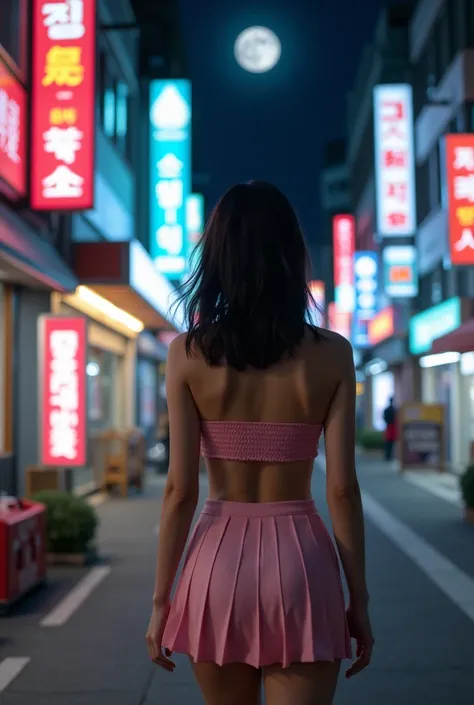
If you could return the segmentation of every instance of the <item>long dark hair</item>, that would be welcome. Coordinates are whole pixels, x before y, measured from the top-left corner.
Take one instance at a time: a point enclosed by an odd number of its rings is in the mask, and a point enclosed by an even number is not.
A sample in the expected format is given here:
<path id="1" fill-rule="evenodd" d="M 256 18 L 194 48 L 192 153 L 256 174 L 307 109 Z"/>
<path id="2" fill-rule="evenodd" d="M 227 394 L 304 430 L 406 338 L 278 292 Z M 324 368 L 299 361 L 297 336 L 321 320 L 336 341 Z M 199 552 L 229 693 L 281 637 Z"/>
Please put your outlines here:
<path id="1" fill-rule="evenodd" d="M 304 335 L 305 325 L 311 325 L 311 311 L 315 309 L 306 281 L 308 258 L 304 238 L 295 213 L 286 197 L 274 186 L 265 182 L 252 182 L 233 186 L 220 200 L 209 218 L 202 239 L 199 252 L 195 250 L 191 276 L 182 287 L 179 300 L 184 306 L 188 329 L 186 345 L 188 356 L 197 348 L 210 365 L 226 364 L 240 370 L 250 368 L 263 369 L 294 355 Z"/>

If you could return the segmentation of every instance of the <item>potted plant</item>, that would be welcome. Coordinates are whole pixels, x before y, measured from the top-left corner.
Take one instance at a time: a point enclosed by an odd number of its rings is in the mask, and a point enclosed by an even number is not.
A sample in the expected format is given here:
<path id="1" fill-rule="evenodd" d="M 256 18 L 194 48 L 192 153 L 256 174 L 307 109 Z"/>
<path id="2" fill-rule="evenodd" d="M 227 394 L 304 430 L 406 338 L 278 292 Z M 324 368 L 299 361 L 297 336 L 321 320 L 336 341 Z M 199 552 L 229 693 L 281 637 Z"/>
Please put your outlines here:
<path id="1" fill-rule="evenodd" d="M 98 518 L 95 509 L 83 499 L 66 492 L 54 491 L 44 491 L 35 495 L 34 499 L 46 507 L 47 537 L 47 545 L 48 561 L 52 563 L 62 563 L 84 565 L 96 556 L 96 551 L 94 543 L 98 524 Z"/>
<path id="2" fill-rule="evenodd" d="M 468 523 L 474 524 L 474 464 L 470 464 L 466 469 L 460 479 L 460 486 L 464 504 L 464 517 Z"/>
<path id="3" fill-rule="evenodd" d="M 375 452 L 378 454 L 384 447 L 384 433 L 379 431 L 370 429 L 361 429 L 357 434 L 357 442 L 360 448 L 369 453 Z"/>

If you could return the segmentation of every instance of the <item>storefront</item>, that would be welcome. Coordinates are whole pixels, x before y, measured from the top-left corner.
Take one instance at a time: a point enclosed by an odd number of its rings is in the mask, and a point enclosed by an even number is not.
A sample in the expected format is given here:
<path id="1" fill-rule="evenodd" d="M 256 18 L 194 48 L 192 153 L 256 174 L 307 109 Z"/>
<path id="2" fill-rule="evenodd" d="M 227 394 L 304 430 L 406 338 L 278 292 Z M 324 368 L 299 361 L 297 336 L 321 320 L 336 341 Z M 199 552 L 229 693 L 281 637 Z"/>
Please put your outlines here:
<path id="1" fill-rule="evenodd" d="M 464 422 L 469 413 L 470 403 L 463 389 L 465 385 L 460 367 L 460 353 L 452 349 L 443 349 L 434 342 L 438 339 L 450 340 L 449 334 L 462 327 L 462 321 L 469 316 L 469 302 L 454 297 L 411 317 L 409 329 L 409 345 L 411 354 L 417 357 L 421 375 L 421 401 L 425 403 L 441 403 L 445 411 L 445 438 L 446 460 L 448 466 L 457 471 L 461 470 L 466 461 L 467 443 L 462 439 Z"/>
<path id="2" fill-rule="evenodd" d="M 50 311 L 51 292 L 72 292 L 79 282 L 49 242 L 40 238 L 28 223 L 0 204 L 0 398 L 0 491 L 23 493 L 26 467 L 38 463 L 38 349 L 37 324 L 39 316 Z"/>
<path id="3" fill-rule="evenodd" d="M 166 405 L 166 401 L 163 391 L 163 385 L 164 379 L 162 375 L 167 354 L 167 347 L 161 343 L 154 335 L 145 333 L 139 335 L 137 350 L 138 357 L 137 364 L 137 425 L 143 432 L 145 437 L 147 452 L 155 445 L 159 437 L 159 419 Z"/>
<path id="4" fill-rule="evenodd" d="M 135 424 L 135 411 L 136 337 L 143 328 L 143 323 L 123 310 L 111 305 L 107 300 L 86 287 L 80 285 L 73 294 L 52 296 L 52 312 L 57 315 L 75 317 L 82 316 L 87 318 L 86 386 L 87 390 L 87 463 L 85 467 L 74 468 L 74 486 L 77 491 L 82 493 L 96 488 L 100 481 L 99 439 L 104 432 L 112 429 L 121 431 L 133 428 Z"/>
<path id="5" fill-rule="evenodd" d="M 74 266 L 81 283 L 73 294 L 54 297 L 53 312 L 62 315 L 87 316 L 87 426 L 88 440 L 87 467 L 75 469 L 75 487 L 82 492 L 95 488 L 100 482 L 100 437 L 108 430 L 126 431 L 138 426 L 143 430 L 148 445 L 156 440 L 158 417 L 160 409 L 160 386 L 159 365 L 166 356 L 166 347 L 144 332 L 160 330 L 179 331 L 183 328 L 179 312 L 172 309 L 176 290 L 156 271 L 148 254 L 137 241 L 79 243 L 74 246 Z"/>
<path id="6" fill-rule="evenodd" d="M 437 377 L 437 391 L 444 393 L 444 400 L 452 401 L 449 390 L 454 378 L 457 395 L 458 408 L 452 413 L 455 417 L 460 422 L 455 429 L 453 440 L 457 470 L 461 471 L 468 463 L 474 461 L 474 319 L 471 318 L 451 332 L 433 340 L 429 355 L 424 360 L 440 363 L 430 368 L 434 372 L 439 371 Z M 452 370 L 449 375 L 448 368 Z"/>
<path id="7" fill-rule="evenodd" d="M 368 323 L 368 341 L 371 347 L 370 357 L 363 368 L 366 375 L 368 392 L 367 396 L 368 412 L 372 427 L 380 431 L 384 429 L 383 412 L 393 397 L 396 407 L 400 405 L 411 392 L 412 388 L 409 383 L 406 364 L 406 310 L 396 306 L 388 306 L 381 310 Z"/>

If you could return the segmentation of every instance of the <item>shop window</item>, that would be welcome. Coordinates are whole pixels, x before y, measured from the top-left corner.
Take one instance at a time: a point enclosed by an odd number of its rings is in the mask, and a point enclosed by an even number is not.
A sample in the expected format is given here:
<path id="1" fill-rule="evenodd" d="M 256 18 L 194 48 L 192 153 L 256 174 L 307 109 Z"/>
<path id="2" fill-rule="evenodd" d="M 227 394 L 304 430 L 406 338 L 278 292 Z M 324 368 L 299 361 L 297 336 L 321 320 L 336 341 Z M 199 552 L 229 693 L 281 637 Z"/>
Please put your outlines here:
<path id="1" fill-rule="evenodd" d="M 115 399 L 114 390 L 114 385 L 116 381 L 116 363 L 115 356 L 111 353 L 97 348 L 91 347 L 89 353 L 87 368 L 88 390 L 88 412 L 89 428 L 93 431 L 108 429 L 114 427 L 114 421 L 115 417 L 114 410 Z"/>
<path id="2" fill-rule="evenodd" d="M 416 167 L 417 200 L 417 218 L 418 224 L 421 224 L 429 214 L 431 210 L 430 201 L 430 178 L 429 171 L 430 167 L 428 158 L 426 161 Z"/>
<path id="3" fill-rule="evenodd" d="M 464 36 L 465 31 L 464 24 L 464 7 L 463 9 L 464 0 L 448 0 L 446 9 L 448 14 L 449 36 L 449 61 L 452 61 L 456 55 L 466 44 Z"/>
<path id="4" fill-rule="evenodd" d="M 133 101 L 128 85 L 122 79 L 116 63 L 105 51 L 100 51 L 98 63 L 99 111 L 100 124 L 106 135 L 116 146 L 119 151 L 128 161 L 132 161 L 131 121 L 130 116 Z"/>
<path id="5" fill-rule="evenodd" d="M 430 211 L 441 205 L 441 188 L 442 184 L 441 179 L 441 169 L 439 144 L 437 143 L 430 153 L 428 160 L 429 186 L 429 195 Z"/>
<path id="6" fill-rule="evenodd" d="M 436 55 L 436 82 L 438 83 L 443 77 L 450 63 L 451 58 L 450 53 L 450 38 L 449 15 L 445 7 L 441 13 L 436 23 L 435 28 L 434 44 Z"/>
<path id="7" fill-rule="evenodd" d="M 464 0 L 464 8 L 463 8 L 465 37 L 464 38 L 466 47 L 473 48 L 474 46 L 474 0 Z"/>
<path id="8" fill-rule="evenodd" d="M 414 106 L 415 118 L 417 117 L 428 102 L 428 89 L 436 87 L 439 80 L 439 70 L 436 50 L 434 33 L 427 42 L 416 66 L 414 74 Z"/>
<path id="9" fill-rule="evenodd" d="M 7 53 L 20 68 L 22 65 L 22 29 L 21 18 L 25 3 L 18 0 L 1 0 L 0 21 L 0 44 Z"/>
<path id="10" fill-rule="evenodd" d="M 466 132 L 474 132 L 474 103 L 470 102 L 465 104 L 466 120 Z"/>

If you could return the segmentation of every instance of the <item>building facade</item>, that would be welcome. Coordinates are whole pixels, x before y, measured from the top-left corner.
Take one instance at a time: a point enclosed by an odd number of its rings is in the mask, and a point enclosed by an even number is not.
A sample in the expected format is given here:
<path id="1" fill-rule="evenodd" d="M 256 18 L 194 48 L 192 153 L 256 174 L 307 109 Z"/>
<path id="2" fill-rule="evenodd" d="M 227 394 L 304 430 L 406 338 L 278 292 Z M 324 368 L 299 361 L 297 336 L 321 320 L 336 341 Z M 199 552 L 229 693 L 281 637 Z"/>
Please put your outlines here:
<path id="1" fill-rule="evenodd" d="M 349 189 L 349 172 L 346 157 L 346 143 L 344 139 L 330 141 L 324 146 L 323 165 L 320 180 L 320 201 L 322 209 L 322 227 L 312 252 L 312 273 L 313 279 L 324 282 L 325 298 L 328 303 L 334 301 L 334 288 L 333 271 L 334 267 L 333 254 L 333 241 L 332 226 L 334 215 L 351 212 L 351 205 Z"/>
<path id="2" fill-rule="evenodd" d="M 469 361 L 458 352 L 456 333 L 473 316 L 474 278 L 474 257 L 464 260 L 470 264 L 452 265 L 450 246 L 450 210 L 448 202 L 448 158 L 446 134 L 464 135 L 474 132 L 474 2 L 470 0 L 435 0 L 418 2 L 410 25 L 410 58 L 414 68 L 413 72 L 418 226 L 416 240 L 418 256 L 419 293 L 415 303 L 416 316 L 411 320 L 410 337 L 410 350 L 421 376 L 421 401 L 443 403 L 445 411 L 447 462 L 454 470 L 461 470 L 472 457 L 472 443 L 474 439 L 474 379 Z M 441 346 L 433 342 L 445 335 L 447 339 Z M 437 356 L 430 353 L 442 348 L 444 353 Z M 467 241 L 466 255 L 474 250 Z"/>
<path id="3" fill-rule="evenodd" d="M 384 10 L 379 17 L 373 41 L 365 50 L 357 72 L 353 89 L 349 94 L 348 114 L 347 162 L 349 173 L 350 196 L 355 223 L 355 245 L 356 257 L 369 253 L 362 262 L 375 262 L 376 278 L 374 289 L 374 300 L 366 314 L 357 309 L 358 295 L 356 294 L 356 309 L 353 315 L 352 338 L 359 370 L 363 425 L 383 429 L 383 411 L 390 397 L 395 396 L 398 405 L 409 398 L 416 383 L 407 353 L 407 324 L 410 303 L 402 300 L 393 301 L 386 293 L 383 281 L 383 249 L 389 243 L 381 238 L 378 228 L 376 168 L 376 150 L 374 108 L 374 90 L 377 85 L 411 83 L 411 74 L 409 56 L 409 26 L 412 8 L 409 4 L 399 4 Z M 397 244 L 410 241 L 397 238 Z"/>
<path id="4" fill-rule="evenodd" d="M 29 119 L 28 108 L 30 61 L 28 42 L 30 4 L 25 0 L 7 0 L 2 6 L 2 18 L 0 32 L 0 483 L 1 489 L 11 491 L 19 488 L 20 469 L 37 461 L 38 435 L 37 319 L 39 315 L 50 312 L 50 293 L 73 291 L 77 285 L 77 277 L 61 255 L 67 225 L 65 219 L 57 214 L 33 212 L 29 206 Z"/>
<path id="5" fill-rule="evenodd" d="M 125 430 L 140 426 L 150 446 L 156 439 L 159 409 L 163 402 L 162 366 L 168 350 L 159 340 L 160 331 L 181 331 L 183 321 L 169 311 L 176 292 L 171 283 L 156 271 L 149 253 L 149 243 L 140 222 L 144 151 L 141 139 L 148 126 L 148 106 L 143 104 L 140 28 L 130 1 L 97 0 L 96 12 L 89 25 L 84 5 L 83 26 L 71 26 L 66 33 L 58 18 L 44 13 L 41 0 L 8 0 L 2 10 L 0 42 L 0 269 L 0 491 L 24 493 L 26 468 L 40 464 L 45 457 L 44 392 L 39 366 L 44 358 L 44 341 L 40 322 L 45 315 L 86 321 L 86 350 L 84 364 L 84 418 L 86 458 L 73 472 L 73 488 L 80 493 L 95 488 L 100 480 L 95 461 L 96 438 L 107 429 Z M 35 106 L 38 81 L 32 66 L 45 65 L 31 51 L 41 43 L 28 43 L 31 33 L 38 32 L 38 17 L 42 17 L 40 30 L 60 43 L 66 36 L 87 39 L 93 33 L 91 86 L 96 86 L 90 105 L 94 110 L 89 132 L 75 132 L 73 147 L 60 151 L 58 142 L 42 145 L 46 160 L 53 156 L 63 163 L 58 173 L 70 173 L 81 166 L 80 150 L 88 140 L 91 146 L 90 189 L 94 199 L 87 207 L 77 208 L 69 201 L 67 207 L 56 199 L 65 196 L 51 180 L 43 179 L 43 197 L 56 197 L 54 208 L 38 207 L 38 159 L 34 157 L 41 131 L 30 127 L 29 105 Z M 78 103 L 59 110 L 53 105 L 46 117 L 52 121 L 48 135 L 68 132 L 85 101 L 82 97 Z M 70 200 L 88 186 L 87 179 L 68 183 Z M 67 101 L 81 82 L 69 71 L 70 92 L 64 91 L 59 96 Z M 50 73 L 42 85 L 61 80 L 48 63 Z M 33 126 L 37 125 L 39 111 L 32 110 Z M 167 58 L 168 44 L 162 51 Z"/>

